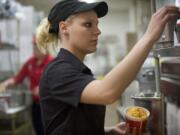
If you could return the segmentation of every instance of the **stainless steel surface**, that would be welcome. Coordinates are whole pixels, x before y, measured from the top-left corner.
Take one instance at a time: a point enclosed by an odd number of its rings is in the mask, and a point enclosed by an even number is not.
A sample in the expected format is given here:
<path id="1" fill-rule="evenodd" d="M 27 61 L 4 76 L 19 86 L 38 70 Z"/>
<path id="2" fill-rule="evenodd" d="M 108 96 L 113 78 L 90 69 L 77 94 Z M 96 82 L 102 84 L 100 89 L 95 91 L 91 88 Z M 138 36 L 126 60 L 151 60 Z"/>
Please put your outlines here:
<path id="1" fill-rule="evenodd" d="M 156 49 L 167 48 L 173 48 L 175 45 L 175 41 L 176 41 L 175 37 L 177 37 L 177 40 L 179 40 L 179 36 L 175 36 L 178 35 L 179 35 L 179 28 L 177 24 L 177 18 L 176 20 L 172 20 L 167 23 L 161 37 L 158 42 L 157 42 L 155 47 Z M 180 3 L 179 0 L 155 0 L 155 3 L 152 8 L 156 8 L 156 10 L 157 10 L 162 7 L 166 5 L 174 5 L 179 6 Z M 178 55 L 176 54 L 170 53 L 172 54 L 167 54 L 170 55 Z M 159 53 L 159 50 L 156 52 Z M 162 54 L 166 56 L 166 54 Z M 176 35 L 175 34 L 176 32 Z M 161 50 L 160 51 L 161 53 Z M 164 53 L 164 50 L 163 51 Z M 179 53 L 178 54 L 179 56 Z"/>
<path id="2" fill-rule="evenodd" d="M 149 56 L 145 61 L 141 68 L 136 77 L 137 82 L 138 81 L 140 89 L 140 92 L 154 92 L 156 91 L 155 76 L 155 71 L 154 58 Z"/>
<path id="3" fill-rule="evenodd" d="M 8 0 L 1 0 L 0 3 L 0 18 L 5 18 L 12 17 L 14 14 L 16 10 L 16 8 L 14 6 L 14 1 Z"/>
<path id="4" fill-rule="evenodd" d="M 165 74 L 173 75 L 178 76 L 180 76 L 180 57 L 174 57 L 170 58 L 164 58 L 161 64 L 162 69 L 161 73 L 162 71 L 162 76 Z"/>
<path id="5" fill-rule="evenodd" d="M 176 25 L 175 30 L 176 35 L 178 43 L 180 43 L 180 25 L 178 25 L 180 24 Z"/>
<path id="6" fill-rule="evenodd" d="M 165 5 L 175 5 L 176 4 L 176 0 L 156 0 L 156 8 L 158 9 Z"/>
<path id="7" fill-rule="evenodd" d="M 160 94 L 160 69 L 159 58 L 157 57 L 154 58 L 155 64 L 155 80 L 156 84 L 155 82 L 156 88 L 156 93 L 159 94 Z"/>
<path id="8" fill-rule="evenodd" d="M 0 112 L 6 112 L 8 108 L 10 101 L 10 99 L 11 95 L 7 93 L 3 92 L 1 92 L 0 95 Z"/>
<path id="9" fill-rule="evenodd" d="M 176 75 L 168 74 L 165 74 L 161 75 L 161 76 L 169 78 L 173 78 L 179 80 L 180 80 L 180 76 Z"/>
<path id="10" fill-rule="evenodd" d="M 174 33 L 176 21 L 177 20 L 173 21 L 172 21 L 166 24 L 164 31 L 161 37 L 158 42 L 157 47 L 160 48 L 164 46 L 162 45 L 166 45 L 166 47 L 173 47 L 174 41 Z M 164 44 L 164 42 L 168 43 L 170 44 Z"/>
<path id="11" fill-rule="evenodd" d="M 174 84 L 175 85 L 179 85 L 180 87 L 180 80 L 175 80 L 170 78 L 162 77 L 161 76 L 161 81 L 163 81 L 171 83 L 173 85 Z"/>
<path id="12" fill-rule="evenodd" d="M 153 14 L 156 10 L 156 0 L 151 0 L 151 14 Z"/>
<path id="13" fill-rule="evenodd" d="M 32 130 L 31 121 L 30 112 L 29 108 L 28 108 L 24 106 L 20 106 L 18 107 L 8 108 L 6 113 L 0 113 L 0 135 L 32 135 Z"/>
<path id="14" fill-rule="evenodd" d="M 32 99 L 31 92 L 28 90 L 23 90 L 19 89 L 21 90 L 15 89 L 11 89 L 7 91 L 11 94 L 11 96 L 9 106 L 10 107 L 26 106 L 28 106 L 32 104 Z"/>
<path id="15" fill-rule="evenodd" d="M 172 97 L 176 99 L 176 100 L 180 100 L 179 98 L 180 96 L 180 57 L 176 57 L 174 58 L 169 58 L 163 61 L 161 65 L 161 92 L 165 94 L 164 95 L 168 97 Z"/>
<path id="16" fill-rule="evenodd" d="M 173 47 L 174 43 L 174 32 L 177 20 L 172 20 L 166 24 L 164 31 L 156 46 L 159 48 L 163 47 L 163 46 L 167 48 L 168 47 Z M 155 3 L 155 5 L 154 5 L 156 9 L 157 10 L 165 5 L 174 5 L 176 4 L 176 0 L 156 0 Z M 165 43 L 167 44 L 164 44 Z"/>
<path id="17" fill-rule="evenodd" d="M 10 94 L 5 92 L 0 92 L 0 98 L 10 98 Z"/>
<path id="18" fill-rule="evenodd" d="M 3 92 L 0 92 L 0 100 L 6 100 L 4 101 L 9 102 L 11 97 L 11 94 Z"/>
<path id="19" fill-rule="evenodd" d="M 162 134 L 161 127 L 162 129 L 162 125 L 161 123 L 162 119 L 161 114 L 162 114 L 161 101 L 161 97 L 158 95 L 154 93 L 140 93 L 131 97 L 133 98 L 131 99 L 134 99 L 134 103 L 135 105 L 144 107 L 150 111 L 150 117 L 148 123 L 148 127 L 150 134 L 151 135 L 160 135 Z"/>
<path id="20" fill-rule="evenodd" d="M 161 100 L 161 97 L 159 96 L 155 96 L 155 94 L 148 94 L 150 95 L 146 94 L 143 93 L 143 94 L 133 96 L 130 98 L 140 100 L 150 101 L 154 100 L 152 101 L 157 101 Z"/>
<path id="21" fill-rule="evenodd" d="M 177 26 L 177 22 L 175 21 L 171 21 L 171 22 L 167 24 L 165 29 L 159 41 L 153 49 L 154 56 L 156 60 L 156 70 L 155 75 L 156 73 L 156 89 L 158 90 L 160 86 L 161 98 L 161 114 L 158 116 L 161 116 L 161 131 L 162 135 L 167 135 L 166 120 L 166 103 L 165 99 L 170 96 L 171 97 L 176 97 L 176 101 L 180 95 L 178 91 L 179 89 L 180 91 L 180 81 L 180 74 L 176 74 L 178 73 L 175 71 L 180 71 L 180 68 L 178 68 L 177 64 L 167 64 L 161 63 L 164 58 L 171 58 L 176 57 L 180 60 L 180 47 L 178 42 L 180 41 L 179 34 L 179 29 Z M 155 3 L 152 8 L 156 8 L 156 10 L 160 8 L 165 5 L 180 5 L 179 0 L 155 0 Z M 177 125 L 177 123 L 167 123 L 169 124 L 173 124 Z"/>
<path id="22" fill-rule="evenodd" d="M 162 119 L 161 124 L 161 129 L 162 135 L 166 135 L 166 129 L 165 131 L 166 127 L 166 120 L 165 115 L 166 117 L 165 104 L 165 97 L 163 93 L 161 95 L 161 109 L 162 107 L 161 116 Z"/>
<path id="23" fill-rule="evenodd" d="M 8 115 L 13 114 L 14 114 L 27 108 L 24 106 L 20 106 L 18 107 L 8 108 L 8 109 L 6 113 L 6 114 L 10 114 Z"/>
<path id="24" fill-rule="evenodd" d="M 164 101 L 162 105 L 163 108 L 162 109 L 164 110 L 162 116 L 163 114 L 163 123 L 165 123 L 164 127 L 163 128 L 165 133 L 168 135 L 174 134 L 174 132 L 177 132 L 175 133 L 179 134 L 178 131 L 173 131 L 170 127 L 170 125 L 177 125 L 180 121 L 173 122 L 170 120 L 169 119 L 168 113 L 166 107 L 165 99 L 172 99 L 176 102 L 180 102 L 180 67 L 180 57 L 167 57 L 169 58 L 164 58 L 161 64 L 161 73 L 160 84 L 163 100 Z"/>
<path id="25" fill-rule="evenodd" d="M 158 49 L 154 49 L 153 52 L 155 57 L 173 57 L 180 56 L 180 46 L 175 46 L 173 47 L 164 48 Z"/>
<path id="26" fill-rule="evenodd" d="M 161 118 L 161 122 L 159 122 L 160 127 L 159 125 L 159 127 L 161 130 L 161 134 L 164 135 L 165 135 L 165 134 L 164 130 L 161 129 L 165 129 L 164 126 L 165 128 L 165 118 L 164 120 L 165 116 L 165 111 L 162 110 L 166 110 L 164 108 L 164 101 L 163 103 L 164 99 L 164 95 L 160 92 L 160 62 L 159 57 L 154 57 L 155 59 L 155 74 L 156 88 L 156 94 L 159 94 L 161 97 L 161 105 L 160 103 L 161 109 L 160 114 Z"/>
<path id="27" fill-rule="evenodd" d="M 161 91 L 165 96 L 175 98 L 173 99 L 180 100 L 180 97 L 179 99 L 180 95 L 180 80 L 176 80 L 168 78 L 162 77 L 161 78 Z"/>
<path id="28" fill-rule="evenodd" d="M 0 93 L 0 100 L 2 96 L 3 97 L 8 97 L 8 107 L 10 108 L 22 106 L 26 106 L 31 105 L 32 101 L 32 96 L 30 91 L 26 89 L 21 89 L 15 88 L 13 89 L 7 89 L 6 92 L 2 93 Z"/>

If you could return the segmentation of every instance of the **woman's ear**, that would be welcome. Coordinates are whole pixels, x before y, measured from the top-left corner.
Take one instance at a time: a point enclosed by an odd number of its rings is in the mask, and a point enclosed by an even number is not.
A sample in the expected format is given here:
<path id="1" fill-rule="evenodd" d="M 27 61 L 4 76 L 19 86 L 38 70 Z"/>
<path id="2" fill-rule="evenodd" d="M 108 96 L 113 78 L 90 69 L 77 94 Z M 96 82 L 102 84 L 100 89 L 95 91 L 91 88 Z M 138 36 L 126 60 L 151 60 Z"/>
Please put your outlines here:
<path id="1" fill-rule="evenodd" d="M 65 21 L 61 21 L 59 24 L 59 28 L 61 33 L 66 34 L 68 33 L 67 24 Z"/>

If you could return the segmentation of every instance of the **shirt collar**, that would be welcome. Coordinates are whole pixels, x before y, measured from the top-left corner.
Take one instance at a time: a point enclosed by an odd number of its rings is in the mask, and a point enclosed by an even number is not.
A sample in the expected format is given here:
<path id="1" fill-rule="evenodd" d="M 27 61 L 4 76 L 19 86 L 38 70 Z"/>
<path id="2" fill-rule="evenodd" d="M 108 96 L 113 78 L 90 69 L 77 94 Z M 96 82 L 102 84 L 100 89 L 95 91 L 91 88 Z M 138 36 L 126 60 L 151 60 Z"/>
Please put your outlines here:
<path id="1" fill-rule="evenodd" d="M 88 72 L 92 74 L 90 69 L 85 65 L 73 54 L 69 51 L 63 48 L 61 48 L 59 53 L 57 57 L 61 59 L 62 60 L 72 63 L 73 66 L 79 70 L 82 71 Z"/>

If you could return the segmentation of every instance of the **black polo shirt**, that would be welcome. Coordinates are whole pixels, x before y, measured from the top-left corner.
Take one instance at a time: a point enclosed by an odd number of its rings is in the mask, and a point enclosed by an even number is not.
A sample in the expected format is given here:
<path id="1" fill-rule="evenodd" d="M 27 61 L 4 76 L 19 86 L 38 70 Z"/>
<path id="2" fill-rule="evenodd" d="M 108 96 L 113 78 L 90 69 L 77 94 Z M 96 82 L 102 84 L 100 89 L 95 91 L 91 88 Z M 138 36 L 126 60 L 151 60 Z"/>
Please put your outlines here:
<path id="1" fill-rule="evenodd" d="M 46 135 L 104 135 L 104 124 L 105 110 L 105 106 L 98 105 L 84 104 L 80 103 L 80 97 L 83 90 L 87 84 L 91 82 L 94 78 L 89 68 L 83 64 L 80 60 L 71 53 L 65 49 L 61 49 L 57 57 L 51 62 L 45 68 L 40 81 L 40 101 L 42 113 L 43 121 L 45 127 L 45 131 Z"/>

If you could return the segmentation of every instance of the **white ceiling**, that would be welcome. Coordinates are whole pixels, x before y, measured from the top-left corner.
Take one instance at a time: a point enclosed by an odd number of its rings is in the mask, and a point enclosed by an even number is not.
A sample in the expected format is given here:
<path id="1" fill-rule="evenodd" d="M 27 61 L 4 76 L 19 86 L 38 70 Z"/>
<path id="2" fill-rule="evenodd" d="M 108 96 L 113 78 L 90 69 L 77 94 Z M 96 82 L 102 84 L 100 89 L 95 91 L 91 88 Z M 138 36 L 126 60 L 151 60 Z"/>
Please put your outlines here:
<path id="1" fill-rule="evenodd" d="M 61 1 L 59 0 L 15 0 L 21 3 L 23 5 L 32 5 L 34 6 L 36 10 L 40 11 L 44 11 L 46 15 L 48 13 L 50 9 L 56 2 Z M 111 10 L 119 10 L 117 11 L 123 10 L 127 10 L 129 8 L 129 4 L 130 4 L 135 0 L 103 0 L 106 1 L 108 3 L 110 11 Z M 99 1 L 101 0 L 97 0 L 95 1 Z"/>

